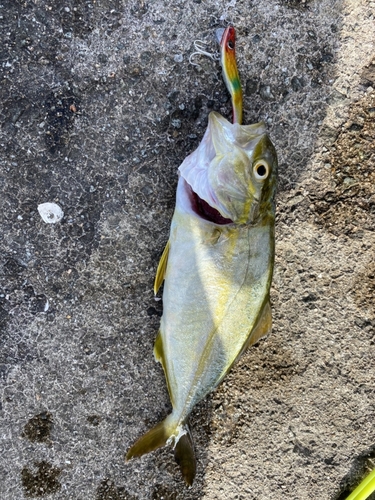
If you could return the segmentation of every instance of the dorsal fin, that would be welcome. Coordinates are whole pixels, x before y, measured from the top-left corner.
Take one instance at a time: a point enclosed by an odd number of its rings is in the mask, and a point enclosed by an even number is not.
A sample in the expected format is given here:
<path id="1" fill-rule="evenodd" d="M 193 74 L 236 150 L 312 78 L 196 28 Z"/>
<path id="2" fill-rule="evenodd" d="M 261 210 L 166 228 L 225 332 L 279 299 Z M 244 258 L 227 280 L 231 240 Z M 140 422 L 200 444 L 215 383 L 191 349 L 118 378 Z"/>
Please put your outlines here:
<path id="1" fill-rule="evenodd" d="M 245 348 L 249 347 L 256 343 L 259 339 L 266 335 L 270 333 L 272 328 L 272 314 L 271 307 L 269 299 L 268 299 L 264 306 L 256 325 L 247 341 Z"/>

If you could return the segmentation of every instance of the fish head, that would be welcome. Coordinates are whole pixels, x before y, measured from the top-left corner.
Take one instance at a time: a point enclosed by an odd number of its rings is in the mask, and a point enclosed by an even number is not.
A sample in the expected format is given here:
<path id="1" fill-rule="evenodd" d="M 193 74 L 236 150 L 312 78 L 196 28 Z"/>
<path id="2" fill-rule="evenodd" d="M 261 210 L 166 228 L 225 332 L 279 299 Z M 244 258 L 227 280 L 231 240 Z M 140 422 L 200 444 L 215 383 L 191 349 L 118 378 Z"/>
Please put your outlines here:
<path id="1" fill-rule="evenodd" d="M 249 125 L 232 124 L 215 111 L 209 114 L 208 127 L 200 145 L 180 166 L 180 173 L 195 196 L 195 211 L 201 211 L 200 215 L 214 223 L 223 224 L 233 223 L 238 224 L 255 224 L 262 218 L 273 213 L 277 171 L 277 158 L 275 150 L 266 132 L 264 123 L 260 123 Z"/>

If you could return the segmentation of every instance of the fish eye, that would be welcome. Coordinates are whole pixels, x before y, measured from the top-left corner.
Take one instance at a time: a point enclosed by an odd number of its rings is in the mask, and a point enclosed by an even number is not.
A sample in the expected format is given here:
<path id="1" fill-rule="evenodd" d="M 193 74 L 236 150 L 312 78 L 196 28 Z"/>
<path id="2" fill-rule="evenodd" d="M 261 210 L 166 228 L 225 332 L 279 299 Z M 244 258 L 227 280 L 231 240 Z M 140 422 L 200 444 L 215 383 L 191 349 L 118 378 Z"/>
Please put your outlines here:
<path id="1" fill-rule="evenodd" d="M 231 40 L 230 39 L 227 43 L 227 47 L 231 50 L 235 49 L 234 48 L 234 42 Z"/>
<path id="2" fill-rule="evenodd" d="M 269 168 L 268 164 L 264 161 L 259 161 L 254 165 L 253 169 L 254 175 L 257 180 L 264 180 L 268 177 L 269 173 Z"/>

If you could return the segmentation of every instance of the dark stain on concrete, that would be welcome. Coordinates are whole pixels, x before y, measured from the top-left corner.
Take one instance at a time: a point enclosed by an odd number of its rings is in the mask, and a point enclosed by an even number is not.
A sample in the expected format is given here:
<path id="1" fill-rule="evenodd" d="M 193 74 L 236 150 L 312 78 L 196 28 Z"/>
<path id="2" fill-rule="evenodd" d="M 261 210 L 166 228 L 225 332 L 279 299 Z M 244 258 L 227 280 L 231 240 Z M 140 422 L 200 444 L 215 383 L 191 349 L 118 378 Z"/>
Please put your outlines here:
<path id="1" fill-rule="evenodd" d="M 53 422 L 52 414 L 48 412 L 43 412 L 31 418 L 25 426 L 22 435 L 22 437 L 26 438 L 32 442 L 46 443 L 50 443 L 50 435 Z"/>
<path id="2" fill-rule="evenodd" d="M 24 493 L 26 497 L 43 497 L 56 492 L 61 488 L 61 484 L 57 479 L 61 472 L 61 469 L 53 466 L 49 463 L 45 461 L 35 462 L 36 472 L 34 472 L 25 466 L 22 470 L 21 475 L 22 484 L 24 489 Z"/>
<path id="3" fill-rule="evenodd" d="M 176 491 L 171 490 L 163 485 L 156 485 L 153 491 L 152 496 L 152 500 L 174 500 L 176 497 Z"/>
<path id="4" fill-rule="evenodd" d="M 96 494 L 95 500 L 137 500 L 134 496 L 129 494 L 123 487 L 118 487 L 112 482 L 107 478 L 102 481 L 97 489 Z"/>
<path id="5" fill-rule="evenodd" d="M 93 426 L 96 427 L 100 424 L 101 420 L 101 417 L 97 415 L 90 415 L 87 417 L 87 421 Z"/>
<path id="6" fill-rule="evenodd" d="M 75 116 L 79 109 L 78 102 L 78 98 L 74 96 L 69 86 L 66 88 L 62 88 L 50 94 L 45 101 L 46 119 L 46 129 L 45 142 L 51 153 L 54 153 L 62 149 L 68 144 L 70 132 L 73 126 Z"/>
<path id="7" fill-rule="evenodd" d="M 309 7 L 310 0 L 282 0 L 282 3 L 284 3 L 289 7 L 290 7 L 298 9 L 308 9 Z"/>

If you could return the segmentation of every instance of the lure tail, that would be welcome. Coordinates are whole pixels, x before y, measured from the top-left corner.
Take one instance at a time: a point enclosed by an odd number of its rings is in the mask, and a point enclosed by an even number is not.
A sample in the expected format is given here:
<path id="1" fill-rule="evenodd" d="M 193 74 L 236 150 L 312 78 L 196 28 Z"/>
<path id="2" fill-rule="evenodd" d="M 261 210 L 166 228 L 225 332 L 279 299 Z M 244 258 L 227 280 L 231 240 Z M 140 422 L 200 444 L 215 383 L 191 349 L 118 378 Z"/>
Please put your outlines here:
<path id="1" fill-rule="evenodd" d="M 175 459 L 180 468 L 185 481 L 191 487 L 196 473 L 196 460 L 190 431 L 187 423 L 183 424 L 176 424 L 172 419 L 170 414 L 165 420 L 159 423 L 140 438 L 136 442 L 129 450 L 126 455 L 126 461 L 134 457 L 139 457 L 166 445 L 174 442 L 175 446 Z"/>

